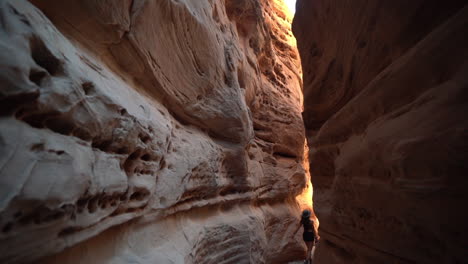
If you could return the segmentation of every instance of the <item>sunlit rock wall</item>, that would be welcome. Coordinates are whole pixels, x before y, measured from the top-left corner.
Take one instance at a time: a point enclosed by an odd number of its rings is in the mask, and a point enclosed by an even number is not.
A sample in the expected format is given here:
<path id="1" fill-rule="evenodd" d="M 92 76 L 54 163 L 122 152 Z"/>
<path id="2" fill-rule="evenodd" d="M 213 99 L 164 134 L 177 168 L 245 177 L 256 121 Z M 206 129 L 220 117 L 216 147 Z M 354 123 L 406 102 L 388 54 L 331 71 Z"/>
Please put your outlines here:
<path id="1" fill-rule="evenodd" d="M 2 0 L 0 7 L 0 262 L 6 263 L 284 263 L 305 256 L 300 234 L 294 236 L 292 222 L 297 220 L 301 208 L 306 206 L 311 191 L 303 156 L 305 136 L 301 114 L 302 105 L 300 64 L 290 28 L 291 15 L 283 8 L 281 1 L 252 0 L 200 1 L 196 0 L 120 1 L 42 1 Z"/>
<path id="2" fill-rule="evenodd" d="M 320 222 L 322 240 L 317 249 L 317 263 L 468 263 L 467 225 L 468 217 L 466 212 L 468 173 L 468 56 L 468 9 L 466 1 L 437 1 L 433 0 L 399 1 L 351 1 L 299 0 L 293 30 L 297 38 L 304 70 L 304 117 L 310 150 L 311 175 L 314 186 L 314 207 Z"/>

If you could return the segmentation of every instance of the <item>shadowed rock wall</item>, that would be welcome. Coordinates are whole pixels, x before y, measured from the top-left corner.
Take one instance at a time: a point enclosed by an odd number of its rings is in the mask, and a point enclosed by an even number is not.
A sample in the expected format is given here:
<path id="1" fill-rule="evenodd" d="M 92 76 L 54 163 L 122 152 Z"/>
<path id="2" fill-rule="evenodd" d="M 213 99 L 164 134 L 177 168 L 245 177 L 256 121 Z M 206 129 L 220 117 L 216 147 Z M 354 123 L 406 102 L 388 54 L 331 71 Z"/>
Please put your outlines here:
<path id="1" fill-rule="evenodd" d="M 302 207 L 311 206 L 306 200 L 311 191 L 303 155 L 305 136 L 301 114 L 302 104 L 300 65 L 290 27 L 290 15 L 284 9 L 281 1 L 246 0 L 206 1 L 191 0 L 125 1 L 16 1 L 2 0 L 0 5 L 0 259 L 2 263 L 38 262 L 41 257 L 43 263 L 281 263 L 303 257 L 305 249 L 299 235 L 293 236 L 291 222 L 296 221 Z"/>
<path id="2" fill-rule="evenodd" d="M 464 209 L 467 201 L 468 123 L 466 116 L 468 109 L 468 40 L 466 32 L 468 25 L 468 8 L 465 1 L 448 1 L 444 2 L 427 0 L 409 1 L 343 1 L 299 0 L 293 29 L 297 39 L 304 72 L 304 118 L 310 151 L 311 176 L 314 186 L 314 207 L 321 224 L 322 241 L 317 250 L 317 263 L 465 263 L 468 259 L 466 252 L 468 231 L 466 225 L 468 218 Z"/>

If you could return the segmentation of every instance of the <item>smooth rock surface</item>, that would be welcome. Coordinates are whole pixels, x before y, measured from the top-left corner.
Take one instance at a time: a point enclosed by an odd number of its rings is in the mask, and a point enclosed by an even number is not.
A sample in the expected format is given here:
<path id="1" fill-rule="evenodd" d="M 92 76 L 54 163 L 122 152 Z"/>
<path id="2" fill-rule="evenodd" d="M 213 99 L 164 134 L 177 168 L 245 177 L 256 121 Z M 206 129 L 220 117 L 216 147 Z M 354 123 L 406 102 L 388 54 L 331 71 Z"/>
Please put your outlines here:
<path id="1" fill-rule="evenodd" d="M 299 0 L 293 26 L 302 60 L 304 75 L 304 117 L 310 151 L 311 176 L 314 187 L 314 208 L 320 221 L 321 242 L 316 253 L 316 263 L 467 263 L 468 215 L 466 211 L 468 175 L 468 121 L 466 117 L 468 110 L 468 7 L 465 1 L 343 1 Z"/>
<path id="2" fill-rule="evenodd" d="M 285 263 L 302 258 L 306 251 L 299 234 L 291 234 L 301 209 L 310 206 L 311 188 L 307 169 L 309 164 L 304 164 L 305 134 L 301 115 L 302 107 L 300 62 L 290 28 L 290 18 L 281 1 L 252 0 L 202 1 L 195 0 L 121 1 L 40 1 L 2 0 L 0 7 L 0 263 Z"/>

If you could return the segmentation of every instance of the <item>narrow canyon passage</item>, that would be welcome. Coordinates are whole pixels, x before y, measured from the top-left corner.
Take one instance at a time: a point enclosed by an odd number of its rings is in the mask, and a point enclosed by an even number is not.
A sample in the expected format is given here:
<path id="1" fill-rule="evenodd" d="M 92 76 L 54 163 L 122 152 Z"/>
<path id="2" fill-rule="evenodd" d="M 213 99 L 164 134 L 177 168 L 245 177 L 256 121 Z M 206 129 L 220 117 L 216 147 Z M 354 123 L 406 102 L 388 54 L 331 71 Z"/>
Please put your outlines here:
<path id="1" fill-rule="evenodd" d="M 466 1 L 405 0 L 298 0 L 294 11 L 292 0 L 123 0 L 116 1 L 0 0 L 0 263 L 227 263 L 301 263 L 307 253 L 301 232 L 294 233 L 303 209 L 313 209 L 320 220 L 320 239 L 314 264 L 370 263 L 467 263 L 467 215 L 464 211 L 468 169 L 467 122 L 468 52 L 468 6 Z M 312 179 L 314 187 L 312 208 Z"/>

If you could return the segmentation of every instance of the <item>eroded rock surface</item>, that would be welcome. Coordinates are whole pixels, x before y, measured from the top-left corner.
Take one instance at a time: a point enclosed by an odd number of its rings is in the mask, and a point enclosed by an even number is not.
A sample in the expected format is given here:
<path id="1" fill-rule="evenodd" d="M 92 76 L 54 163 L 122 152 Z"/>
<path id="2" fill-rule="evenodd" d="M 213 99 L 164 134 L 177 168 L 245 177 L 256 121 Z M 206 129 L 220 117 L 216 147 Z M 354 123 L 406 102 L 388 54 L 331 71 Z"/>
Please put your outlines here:
<path id="1" fill-rule="evenodd" d="M 314 186 L 314 208 L 320 220 L 322 241 L 317 250 L 317 263 L 464 263 L 468 261 L 466 253 L 468 231 L 466 225 L 468 217 L 464 209 L 467 201 L 468 123 L 466 116 L 468 109 L 468 40 L 466 32 L 468 25 L 468 8 L 465 1 L 345 1 L 299 0 L 293 27 L 303 64 L 304 78 L 304 117 L 310 150 L 311 175 Z"/>
<path id="2" fill-rule="evenodd" d="M 0 263 L 36 262 L 54 263 L 282 263 L 300 258 L 305 250 L 299 235 L 293 236 L 292 223 L 306 204 L 310 189 L 303 153 L 305 136 L 301 114 L 302 106 L 300 64 L 290 28 L 290 17 L 279 0 L 175 1 L 171 0 L 145 1 L 32 1 L 0 0 L 0 228 Z"/>

